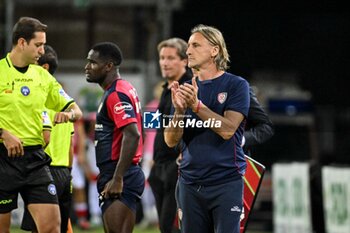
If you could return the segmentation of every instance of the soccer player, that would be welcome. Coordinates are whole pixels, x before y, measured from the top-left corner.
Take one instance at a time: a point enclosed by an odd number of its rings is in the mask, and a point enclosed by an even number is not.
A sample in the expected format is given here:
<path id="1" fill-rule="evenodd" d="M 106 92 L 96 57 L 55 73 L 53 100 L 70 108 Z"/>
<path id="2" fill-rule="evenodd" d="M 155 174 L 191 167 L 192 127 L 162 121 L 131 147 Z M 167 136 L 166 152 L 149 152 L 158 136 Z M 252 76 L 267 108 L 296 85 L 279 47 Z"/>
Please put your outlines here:
<path id="1" fill-rule="evenodd" d="M 46 133 L 44 139 L 49 142 L 44 151 L 51 157 L 50 170 L 56 186 L 61 218 L 61 233 L 67 233 L 72 197 L 71 182 L 71 175 L 72 159 L 73 155 L 72 138 L 74 131 L 73 123 L 59 124 L 52 126 L 52 122 L 54 119 L 55 112 L 51 110 L 47 110 L 43 116 L 44 122 L 44 133 L 50 132 L 48 129 L 52 129 L 49 138 Z M 57 69 L 58 63 L 57 54 L 51 46 L 44 45 L 45 54 L 40 57 L 37 63 L 48 71 L 52 76 Z M 33 219 L 27 209 L 25 208 L 21 229 L 36 232 L 36 228 Z"/>
<path id="2" fill-rule="evenodd" d="M 191 83 L 179 84 L 175 81 L 171 88 L 173 105 L 175 109 L 173 119 L 164 133 L 165 141 L 169 147 L 177 146 L 181 148 L 183 157 L 181 161 L 177 195 L 179 208 L 179 218 L 181 222 L 181 231 L 186 232 L 193 232 L 240 233 L 240 219 L 243 203 L 243 177 L 246 165 L 244 154 L 241 145 L 245 122 L 249 108 L 249 84 L 245 79 L 224 71 L 228 68 L 229 57 L 224 39 L 221 32 L 212 26 L 198 25 L 192 29 L 188 44 L 187 54 L 189 67 L 198 70 L 198 78 L 193 77 Z"/>
<path id="3" fill-rule="evenodd" d="M 13 28 L 12 49 L 6 57 L 0 60 L 0 165 L 3 169 L 0 169 L 0 216 L 0 232 L 6 232 L 10 225 L 10 212 L 17 207 L 17 198 L 20 193 L 37 226 L 38 232 L 45 233 L 60 233 L 60 218 L 56 187 L 48 166 L 51 160 L 49 156 L 44 153 L 43 146 L 44 142 L 42 134 L 42 112 L 45 107 L 55 111 L 54 124 L 72 122 L 80 118 L 82 114 L 72 98 L 67 95 L 59 83 L 44 69 L 37 65 L 33 65 L 44 53 L 44 45 L 46 41 L 46 32 L 47 26 L 36 19 L 22 16 Z"/>
<path id="4" fill-rule="evenodd" d="M 85 67 L 86 78 L 88 82 L 98 83 L 104 89 L 104 93 L 97 111 L 95 130 L 96 160 L 100 173 L 97 183 L 98 190 L 100 194 L 100 202 L 103 218 L 103 222 L 106 232 L 116 232 L 131 233 L 135 224 L 136 214 L 136 205 L 140 198 L 144 189 L 145 181 L 145 177 L 139 164 L 142 154 L 143 149 L 141 108 L 136 89 L 129 83 L 121 78 L 119 72 L 119 67 L 122 61 L 122 55 L 120 49 L 116 44 L 109 42 L 102 42 L 92 47 L 87 56 L 87 63 Z"/>

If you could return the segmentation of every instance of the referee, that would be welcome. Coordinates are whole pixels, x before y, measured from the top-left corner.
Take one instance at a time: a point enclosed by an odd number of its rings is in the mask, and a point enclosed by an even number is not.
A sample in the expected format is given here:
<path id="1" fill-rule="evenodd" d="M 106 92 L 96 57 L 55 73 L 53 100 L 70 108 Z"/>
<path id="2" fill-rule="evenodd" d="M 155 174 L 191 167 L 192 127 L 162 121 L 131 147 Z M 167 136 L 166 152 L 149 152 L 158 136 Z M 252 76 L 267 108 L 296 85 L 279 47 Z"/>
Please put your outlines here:
<path id="1" fill-rule="evenodd" d="M 72 229 L 69 220 L 72 198 L 71 173 L 73 154 L 72 140 L 74 132 L 74 128 L 73 123 L 59 124 L 53 126 L 52 122 L 54 119 L 55 112 L 51 110 L 47 110 L 43 112 L 43 127 L 44 139 L 46 142 L 45 152 L 49 155 L 52 160 L 50 164 L 50 171 L 53 177 L 56 186 L 60 212 L 61 220 L 61 233 L 67 233 L 67 228 Z M 45 44 L 45 54 L 40 57 L 37 64 L 48 70 L 50 74 L 54 74 L 57 68 L 58 64 L 57 54 L 51 46 Z M 27 209 L 25 209 L 21 227 L 22 229 L 34 232 L 36 229 L 34 221 Z"/>
<path id="2" fill-rule="evenodd" d="M 0 60 L 0 168 L 0 232 L 6 232 L 10 227 L 10 212 L 17 207 L 17 198 L 20 193 L 37 226 L 38 232 L 49 233 L 55 233 L 60 232 L 60 217 L 56 189 L 53 179 L 48 166 L 51 160 L 49 156 L 45 154 L 43 149 L 44 141 L 42 135 L 42 112 L 45 107 L 58 112 L 53 119 L 55 124 L 78 120 L 82 115 L 81 111 L 72 98 L 66 94 L 59 83 L 43 68 L 34 64 L 44 53 L 44 45 L 46 41 L 46 34 L 47 26 L 36 19 L 22 16 L 13 28 L 12 50 L 6 57 Z"/>

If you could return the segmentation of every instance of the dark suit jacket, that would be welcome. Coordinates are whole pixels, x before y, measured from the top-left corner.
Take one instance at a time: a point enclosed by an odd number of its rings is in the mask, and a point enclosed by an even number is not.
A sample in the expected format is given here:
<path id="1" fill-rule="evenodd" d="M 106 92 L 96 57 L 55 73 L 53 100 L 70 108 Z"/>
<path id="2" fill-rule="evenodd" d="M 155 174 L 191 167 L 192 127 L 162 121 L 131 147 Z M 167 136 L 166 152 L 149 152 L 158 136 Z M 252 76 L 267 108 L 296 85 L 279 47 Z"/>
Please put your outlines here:
<path id="1" fill-rule="evenodd" d="M 267 114 L 263 108 L 260 104 L 252 88 L 250 88 L 250 106 L 247 121 L 247 126 L 244 133 L 245 141 L 244 149 L 247 150 L 254 145 L 258 145 L 263 143 L 272 137 L 274 133 L 273 125 Z"/>

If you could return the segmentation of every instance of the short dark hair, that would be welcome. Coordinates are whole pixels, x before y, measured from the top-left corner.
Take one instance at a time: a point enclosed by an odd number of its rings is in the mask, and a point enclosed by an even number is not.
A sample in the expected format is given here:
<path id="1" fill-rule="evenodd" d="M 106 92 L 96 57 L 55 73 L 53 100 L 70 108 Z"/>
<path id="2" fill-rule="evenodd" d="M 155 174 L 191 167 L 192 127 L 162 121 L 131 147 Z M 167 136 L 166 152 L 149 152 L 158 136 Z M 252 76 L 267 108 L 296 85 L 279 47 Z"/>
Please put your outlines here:
<path id="1" fill-rule="evenodd" d="M 115 43 L 109 42 L 102 42 L 95 44 L 92 48 L 92 50 L 99 52 L 99 56 L 102 60 L 107 61 L 112 61 L 115 66 L 119 66 L 121 64 L 123 57 L 122 58 L 122 53 L 120 49 Z"/>
<path id="2" fill-rule="evenodd" d="M 13 45 L 17 45 L 18 39 L 23 38 L 29 43 L 30 40 L 34 38 L 34 33 L 37 32 L 46 32 L 48 26 L 42 23 L 37 19 L 29 17 L 21 17 L 15 25 L 13 29 L 12 43 Z"/>
<path id="3" fill-rule="evenodd" d="M 49 73 L 53 75 L 55 72 L 58 66 L 58 59 L 56 51 L 49 45 L 44 45 L 45 54 L 42 55 L 38 60 L 38 65 L 49 64 Z"/>

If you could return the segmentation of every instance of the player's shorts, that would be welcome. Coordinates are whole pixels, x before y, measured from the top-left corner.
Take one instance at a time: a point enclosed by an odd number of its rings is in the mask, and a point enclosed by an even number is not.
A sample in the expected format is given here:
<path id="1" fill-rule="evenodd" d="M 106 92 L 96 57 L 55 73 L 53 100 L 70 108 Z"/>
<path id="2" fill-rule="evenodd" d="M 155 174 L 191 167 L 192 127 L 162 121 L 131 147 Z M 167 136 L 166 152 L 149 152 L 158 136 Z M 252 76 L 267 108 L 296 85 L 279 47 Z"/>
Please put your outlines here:
<path id="1" fill-rule="evenodd" d="M 133 211 L 136 212 L 137 203 L 141 200 L 141 196 L 143 192 L 145 184 L 145 177 L 143 171 L 139 165 L 131 165 L 124 175 L 123 180 L 123 189 L 121 197 L 118 199 Z M 109 164 L 102 166 L 104 167 L 99 167 L 100 171 L 99 177 L 97 183 L 98 190 L 100 197 L 100 206 L 103 214 L 106 210 L 116 199 L 112 198 L 104 198 L 101 194 L 107 182 L 112 179 L 115 169 L 116 165 L 114 162 Z"/>
<path id="2" fill-rule="evenodd" d="M 67 232 L 68 219 L 69 219 L 72 200 L 72 194 L 71 175 L 69 167 L 50 166 L 50 170 L 56 185 L 60 211 L 61 219 L 61 232 Z M 22 222 L 21 229 L 28 231 L 31 231 L 36 228 L 34 221 L 29 212 L 27 208 L 25 209 Z"/>
<path id="3" fill-rule="evenodd" d="M 210 233 L 214 232 L 221 233 L 240 233 L 240 216 L 242 211 L 243 201 L 242 199 L 243 195 L 243 179 L 238 179 L 222 184 L 206 186 L 193 184 L 184 184 L 179 178 L 178 186 L 176 190 L 176 196 L 178 207 L 178 217 L 180 221 L 181 231 L 184 232 L 193 232 Z"/>
<path id="4" fill-rule="evenodd" d="M 0 208 L 0 213 L 7 213 L 17 208 L 17 202 L 18 194 L 20 193 L 26 206 L 32 203 L 46 203 L 57 204 L 58 202 L 56 190 L 48 165 L 51 161 L 50 157 L 46 154 L 44 152 L 41 146 L 24 147 L 24 156 L 13 158 L 8 157 L 6 147 L 0 143 Z"/>

